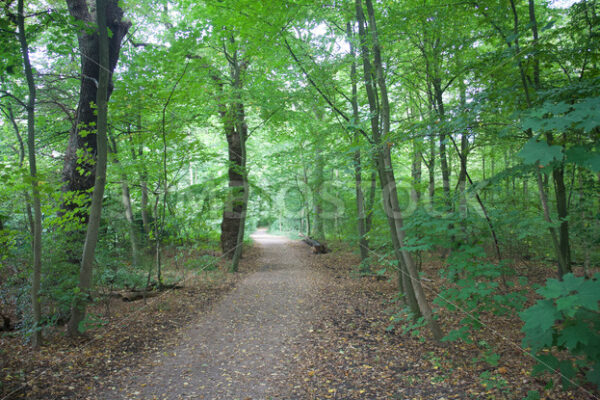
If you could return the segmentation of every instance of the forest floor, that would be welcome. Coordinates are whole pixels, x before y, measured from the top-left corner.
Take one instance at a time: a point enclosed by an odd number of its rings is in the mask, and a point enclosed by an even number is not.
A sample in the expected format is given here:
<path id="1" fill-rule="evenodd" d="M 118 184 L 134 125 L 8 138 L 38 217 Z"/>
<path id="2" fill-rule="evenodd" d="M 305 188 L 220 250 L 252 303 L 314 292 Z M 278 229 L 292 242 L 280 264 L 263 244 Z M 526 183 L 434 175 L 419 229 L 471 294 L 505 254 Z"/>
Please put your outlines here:
<path id="1" fill-rule="evenodd" d="M 436 344 L 423 332 L 424 339 L 387 328 L 395 308 L 395 284 L 390 280 L 358 277 L 353 268 L 359 261 L 355 255 L 342 250 L 316 256 L 306 244 L 259 232 L 253 235 L 254 244 L 245 254 L 239 274 L 208 289 L 197 286 L 175 291 L 160 300 L 150 299 L 139 320 L 97 329 L 77 346 L 60 342 L 44 347 L 46 362 L 29 369 L 24 379 L 33 375 L 38 378 L 13 398 L 43 399 L 221 399 L 225 400 L 300 399 L 523 399 L 529 390 L 539 390 L 544 399 L 593 399 L 582 390 L 562 392 L 559 388 L 544 390 L 545 381 L 529 374 L 533 362 L 519 348 L 520 338 L 518 317 L 489 319 L 495 333 L 483 330 L 480 336 L 502 356 L 497 365 L 472 360 L 481 356 L 481 349 L 474 344 L 454 343 Z M 440 317 L 446 329 L 459 323 L 461 317 L 439 312 Z M 424 264 L 424 274 L 433 279 L 435 263 Z M 431 279 L 427 288 L 429 298 L 440 283 Z M 23 347 L 21 356 L 27 357 Z"/>

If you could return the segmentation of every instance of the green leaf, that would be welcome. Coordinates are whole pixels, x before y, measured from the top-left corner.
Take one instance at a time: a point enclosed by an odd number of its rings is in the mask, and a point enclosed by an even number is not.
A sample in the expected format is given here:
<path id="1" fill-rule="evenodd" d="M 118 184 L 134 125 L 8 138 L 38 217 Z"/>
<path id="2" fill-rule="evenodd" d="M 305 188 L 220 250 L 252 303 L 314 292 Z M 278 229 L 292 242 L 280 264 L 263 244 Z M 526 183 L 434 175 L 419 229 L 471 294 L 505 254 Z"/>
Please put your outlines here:
<path id="1" fill-rule="evenodd" d="M 586 147 L 582 146 L 576 146 L 569 149 L 565 152 L 568 163 L 569 162 L 585 168 L 589 169 L 594 172 L 600 172 L 600 154 L 594 152 L 590 149 Z"/>
<path id="2" fill-rule="evenodd" d="M 541 295 L 548 299 L 554 299 L 566 294 L 563 286 L 559 280 L 555 279 L 547 279 L 546 286 L 539 288 L 536 292 Z"/>
<path id="3" fill-rule="evenodd" d="M 599 388 L 600 388 L 600 363 L 596 363 L 591 370 L 589 370 L 586 374 L 586 379 L 590 382 L 594 384 Z"/>
<path id="4" fill-rule="evenodd" d="M 525 164 L 533 164 L 538 163 L 544 166 L 556 160 L 560 160 L 563 158 L 562 147 L 554 145 L 550 146 L 546 141 L 539 141 L 535 138 L 531 138 L 523 147 L 517 155 L 522 158 Z"/>
<path id="5" fill-rule="evenodd" d="M 538 364 L 533 367 L 532 374 L 533 376 L 537 376 L 543 374 L 544 372 L 548 372 L 552 373 L 559 370 L 559 363 L 558 359 L 554 356 L 550 354 L 543 354 L 536 357 Z"/>
<path id="6" fill-rule="evenodd" d="M 527 394 L 527 396 L 522 400 L 538 400 L 540 399 L 540 395 L 538 391 L 536 390 L 532 391 L 528 391 Z"/>
<path id="7" fill-rule="evenodd" d="M 525 346 L 530 346 L 534 352 L 546 346 L 550 346 L 553 341 L 553 332 L 552 328 L 557 320 L 560 316 L 551 300 L 539 300 L 536 304 L 519 314 L 525 323 L 522 330 L 526 335 L 523 341 Z"/>
<path id="8" fill-rule="evenodd" d="M 564 346 L 571 351 L 575 349 L 580 343 L 583 345 L 588 345 L 593 337 L 593 333 L 587 324 L 577 321 L 574 325 L 570 325 L 563 329 L 557 341 L 558 345 Z"/>
<path id="9" fill-rule="evenodd" d="M 573 295 L 564 297 L 557 299 L 556 304 L 556 309 L 560 312 L 564 312 L 567 317 L 573 317 L 577 310 L 578 306 L 580 303 L 580 297 L 577 295 Z"/>
<path id="10" fill-rule="evenodd" d="M 599 311 L 600 291 L 600 281 L 596 280 L 586 280 L 581 286 L 578 291 L 581 306 L 592 311 Z"/>
<path id="11" fill-rule="evenodd" d="M 541 29 L 542 32 L 544 32 L 548 30 L 552 29 L 552 28 L 555 24 L 556 21 L 555 20 L 551 20 L 550 22 L 543 27 Z"/>
<path id="12" fill-rule="evenodd" d="M 580 277 L 576 277 L 574 274 L 570 273 L 563 276 L 563 280 L 561 284 L 564 286 L 565 290 L 566 293 L 570 293 L 574 291 L 577 291 L 584 281 L 584 278 Z"/>

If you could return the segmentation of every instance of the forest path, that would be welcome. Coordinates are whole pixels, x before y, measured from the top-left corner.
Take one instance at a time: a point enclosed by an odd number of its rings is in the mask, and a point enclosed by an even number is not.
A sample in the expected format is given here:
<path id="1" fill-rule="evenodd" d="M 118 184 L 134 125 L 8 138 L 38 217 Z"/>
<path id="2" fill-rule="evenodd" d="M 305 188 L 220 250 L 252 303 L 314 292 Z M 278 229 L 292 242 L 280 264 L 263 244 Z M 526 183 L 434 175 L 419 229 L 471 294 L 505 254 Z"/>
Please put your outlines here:
<path id="1" fill-rule="evenodd" d="M 292 349 L 302 345 L 311 326 L 311 320 L 315 318 L 308 304 L 317 297 L 320 275 L 309 269 L 306 260 L 310 250 L 302 243 L 267 234 L 265 230 L 260 230 L 251 236 L 260 251 L 261 270 L 247 276 L 239 282 L 234 290 L 219 301 L 208 314 L 196 323 L 186 328 L 179 345 L 157 355 L 153 366 L 136 371 L 117 387 L 101 395 L 105 399 L 220 399 L 235 400 L 281 399 L 286 398 L 286 377 L 293 367 Z"/>

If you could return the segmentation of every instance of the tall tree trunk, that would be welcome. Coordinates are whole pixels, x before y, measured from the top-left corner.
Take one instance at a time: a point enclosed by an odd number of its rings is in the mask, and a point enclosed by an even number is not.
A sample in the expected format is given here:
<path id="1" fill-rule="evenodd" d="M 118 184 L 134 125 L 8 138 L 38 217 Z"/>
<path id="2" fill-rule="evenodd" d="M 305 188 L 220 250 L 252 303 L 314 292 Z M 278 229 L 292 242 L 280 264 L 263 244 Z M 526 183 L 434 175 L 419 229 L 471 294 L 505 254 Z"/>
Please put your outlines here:
<path id="1" fill-rule="evenodd" d="M 29 55 L 29 47 L 26 36 L 25 27 L 24 5 L 23 0 L 18 0 L 18 35 L 20 43 L 25 74 L 27 81 L 29 98 L 27 103 L 28 149 L 30 174 L 33 197 L 33 206 L 34 214 L 33 223 L 34 227 L 33 232 L 33 271 L 31 295 L 34 329 L 32 337 L 32 345 L 36 350 L 41 344 L 41 302 L 39 295 L 41 280 L 42 250 L 42 223 L 41 204 L 37 168 L 35 148 L 35 123 L 36 89 L 34 78 Z"/>
<path id="2" fill-rule="evenodd" d="M 79 50 L 81 54 L 81 83 L 79 95 L 79 101 L 76 113 L 76 123 L 70 134 L 68 146 L 66 152 L 62 178 L 64 182 L 63 190 L 67 192 L 84 193 L 94 187 L 95 169 L 97 153 L 96 129 L 97 121 L 96 110 L 94 106 L 96 102 L 100 70 L 99 65 L 99 43 L 98 36 L 95 30 L 91 31 L 90 27 L 95 26 L 94 14 L 89 8 L 86 0 L 66 0 L 71 16 L 85 26 L 78 33 Z M 113 88 L 111 75 L 117 64 L 120 52 L 121 43 L 132 23 L 123 19 L 123 13 L 118 0 L 107 0 L 105 9 L 107 23 L 111 33 L 109 41 L 109 59 L 107 65 L 110 75 L 106 99 L 110 97 Z M 79 206 L 67 200 L 63 206 L 67 210 L 76 210 Z M 85 210 L 78 213 L 85 222 L 88 215 Z"/>
<path id="3" fill-rule="evenodd" d="M 405 236 L 403 225 L 402 214 L 400 210 L 391 158 L 390 146 L 386 142 L 390 126 L 390 109 L 381 56 L 377 29 L 372 1 L 365 0 L 369 19 L 369 25 L 373 47 L 374 60 L 373 65 L 375 70 L 373 75 L 368 50 L 364 15 L 361 0 L 355 0 L 364 70 L 364 78 L 372 116 L 371 123 L 373 134 L 373 140 L 378 149 L 378 168 L 383 191 L 384 202 L 387 206 L 388 221 L 395 238 L 392 238 L 401 263 L 400 274 L 407 274 L 401 280 L 410 303 L 411 296 L 415 297 L 418 307 L 414 311 L 420 312 L 428 323 L 435 339 L 439 340 L 443 336 L 424 293 L 416 267 L 411 255 L 403 249 Z M 375 95 L 379 87 L 380 107 L 376 105 Z M 381 132 L 379 128 L 379 116 L 381 120 Z M 376 77 L 376 86 L 374 81 L 373 77 Z"/>
<path id="4" fill-rule="evenodd" d="M 365 207 L 366 207 L 365 213 L 366 213 L 365 219 L 365 223 L 366 233 L 371 232 L 375 201 L 375 197 L 377 186 L 377 171 L 373 169 L 371 173 L 369 178 L 370 184 L 369 195 L 367 199 Z"/>
<path id="5" fill-rule="evenodd" d="M 232 119 L 234 116 L 228 114 L 224 116 L 224 122 L 227 141 L 228 145 L 229 163 L 228 167 L 229 189 L 225 204 L 221 226 L 221 246 L 223 254 L 227 258 L 232 259 L 234 250 L 237 245 L 237 240 L 240 229 L 244 204 L 244 178 L 241 169 L 243 166 L 243 141 L 240 133 L 235 129 L 235 125 Z"/>
<path id="6" fill-rule="evenodd" d="M 360 146 L 360 135 L 358 131 L 354 132 L 354 144 L 358 147 L 354 154 L 354 163 L 355 185 L 357 216 L 358 243 L 361 259 L 361 269 L 364 273 L 368 273 L 370 269 L 368 264 L 369 250 L 369 245 L 366 237 L 367 231 L 367 225 L 365 207 L 365 201 L 362 186 L 362 167 Z M 353 124 L 358 125 L 360 119 L 358 103 L 357 76 L 356 51 L 354 45 L 354 34 L 351 23 L 347 22 L 347 34 L 352 60 L 350 75 L 351 79 L 352 93 L 351 101 Z"/>
<path id="7" fill-rule="evenodd" d="M 421 189 L 422 167 L 422 153 L 416 140 L 413 140 L 413 159 L 411 169 L 412 186 L 411 187 L 411 200 L 415 205 L 419 205 L 421 197 Z"/>
<path id="8" fill-rule="evenodd" d="M 468 140 L 467 135 L 463 133 L 461 136 L 461 143 L 459 155 L 460 163 L 460 169 L 458 178 L 459 198 L 459 206 L 461 218 L 466 218 L 467 214 L 466 187 L 467 165 Z"/>
<path id="9" fill-rule="evenodd" d="M 561 163 L 558 167 L 554 167 L 552 172 L 554 184 L 558 215 L 561 222 L 558 239 L 555 228 L 550 225 L 549 230 L 557 257 L 558 265 L 558 275 L 560 279 L 567 272 L 571 271 L 569 234 L 568 223 L 568 205 L 566 197 L 566 190 L 564 182 L 564 163 Z M 525 96 L 526 103 L 528 108 L 532 108 L 533 102 L 524 65 L 521 58 L 519 40 L 519 17 L 514 0 L 510 0 L 510 4 L 513 17 L 514 51 L 518 60 L 518 64 L 522 86 Z M 542 179 L 541 173 L 539 168 L 535 168 L 539 194 L 546 222 L 551 224 L 552 220 L 549 212 L 545 186 L 547 186 Z M 530 26 L 533 34 L 534 46 L 537 46 L 538 38 L 537 23 L 534 4 L 529 3 L 529 12 Z M 537 57 L 534 53 L 534 89 L 537 90 L 541 89 L 541 85 L 539 73 L 539 64 L 535 65 Z M 546 135 L 547 142 L 551 145 L 553 141 L 552 133 Z M 532 136 L 531 131 L 527 131 L 528 136 Z"/>
<path id="10" fill-rule="evenodd" d="M 178 86 L 188 70 L 189 63 L 186 63 L 181 74 L 177 79 L 170 92 L 163 106 L 162 111 L 161 131 L 162 151 L 161 179 L 162 187 L 162 206 L 160 210 L 157 209 L 159 203 L 155 203 L 155 242 L 156 256 L 157 278 L 157 287 L 162 290 L 161 246 L 166 224 L 166 215 L 168 204 L 169 187 L 168 164 L 168 159 L 167 122 L 167 109 Z"/>
<path id="11" fill-rule="evenodd" d="M 462 226 L 463 233 L 466 241 L 466 227 L 467 207 L 466 190 L 467 170 L 468 144 L 468 136 L 464 131 L 461 135 L 460 149 L 456 149 L 459 157 L 460 169 L 458 178 L 459 200 L 459 205 L 460 217 L 463 221 Z M 466 88 L 462 79 L 459 81 L 460 93 L 460 100 L 461 112 L 466 112 Z"/>
<path id="12" fill-rule="evenodd" d="M 63 189 L 64 195 L 60 215 L 68 215 L 81 225 L 77 230 L 68 232 L 70 247 L 66 249 L 68 259 L 74 266 L 81 263 L 80 258 L 85 236 L 85 225 L 88 219 L 90 192 L 94 186 L 97 151 L 96 131 L 97 119 L 95 106 L 99 76 L 99 47 L 96 29 L 95 6 L 88 6 L 88 0 L 66 0 L 70 15 L 80 24 L 81 28 L 78 33 L 78 45 L 81 58 L 79 99 L 76 112 L 76 118 L 70 133 L 62 173 Z M 118 0 L 108 0 L 106 10 L 107 23 L 112 35 L 109 41 L 109 58 L 108 67 L 111 75 L 117 65 L 121 43 L 131 24 L 123 19 L 123 13 Z M 108 99 L 112 91 L 112 79 L 109 75 Z M 82 205 L 80 200 L 82 195 L 87 201 Z"/>
<path id="13" fill-rule="evenodd" d="M 450 191 L 450 169 L 448 165 L 448 160 L 446 144 L 447 140 L 445 128 L 444 124 L 445 120 L 445 109 L 443 99 L 443 92 L 441 86 L 441 80 L 439 77 L 433 79 L 433 85 L 436 107 L 441 124 L 442 124 L 439 135 L 439 149 L 440 165 L 442 176 L 442 185 L 444 198 L 444 202 L 447 212 L 451 211 L 452 207 L 452 201 Z"/>
<path id="14" fill-rule="evenodd" d="M 567 192 L 564 180 L 564 164 L 558 167 L 554 167 L 552 171 L 555 189 L 555 195 L 558 217 L 560 221 L 559 232 L 559 238 L 560 250 L 564 264 L 564 273 L 571 272 L 571 255 L 569 235 L 568 210 Z"/>
<path id="15" fill-rule="evenodd" d="M 97 151 L 97 159 L 95 167 L 95 181 L 90 210 L 86 236 L 81 263 L 78 288 L 79 292 L 74 298 L 71 309 L 71 317 L 68 323 L 68 334 L 75 337 L 79 332 L 79 326 L 85 317 L 86 309 L 92 278 L 94 257 L 100 223 L 103 198 L 106 180 L 107 154 L 107 106 L 109 91 L 110 70 L 109 65 L 109 44 L 107 24 L 107 0 L 96 0 L 96 14 L 98 30 L 98 57 L 99 77 L 96 101 L 97 109 L 97 129 L 95 137 L 97 141 L 96 147 Z"/>
<path id="16" fill-rule="evenodd" d="M 312 237 L 312 229 L 310 212 L 311 204 L 309 203 L 310 199 L 303 194 L 302 190 L 300 191 L 303 201 L 303 206 L 306 211 L 306 228 L 305 232 L 307 236 Z M 309 186 L 308 174 L 306 165 L 304 155 L 301 148 L 301 154 L 303 174 L 302 176 L 304 188 L 308 188 Z M 304 221 L 303 224 L 304 227 Z"/>
<path id="17" fill-rule="evenodd" d="M 313 235 L 318 239 L 324 240 L 325 236 L 322 216 L 323 212 L 323 198 L 324 170 L 324 162 L 321 148 L 321 144 L 317 141 L 315 144 L 315 159 L 313 177 L 314 181 L 313 202 L 313 215 L 314 219 L 313 226 Z"/>
<path id="18" fill-rule="evenodd" d="M 237 233 L 236 244 L 232 260 L 231 269 L 232 272 L 238 272 L 239 262 L 242 256 L 244 235 L 249 193 L 246 141 L 248 136 L 248 130 L 245 117 L 245 111 L 242 98 L 240 91 L 242 87 L 242 79 L 241 74 L 243 69 L 235 57 L 234 82 L 236 89 L 237 87 L 236 96 L 235 111 L 236 131 L 239 132 L 239 137 L 241 141 L 241 167 L 242 187 L 241 212 L 239 224 L 239 228 Z"/>
<path id="19" fill-rule="evenodd" d="M 426 166 L 428 167 L 429 182 L 428 189 L 430 206 L 433 209 L 435 205 L 435 155 L 436 157 L 435 141 L 432 136 L 430 139 L 430 154 L 429 161 Z"/>
<path id="20" fill-rule="evenodd" d="M 242 73 L 247 66 L 245 62 L 241 61 L 237 49 L 233 55 L 228 55 L 233 93 L 233 99 L 228 106 L 224 98 L 220 98 L 219 111 L 223 123 L 228 145 L 229 162 L 228 166 L 229 188 L 222 219 L 221 228 L 221 244 L 223 255 L 232 260 L 231 271 L 237 271 L 239 261 L 242 255 L 242 249 L 245 225 L 249 187 L 247 182 L 246 159 L 246 141 L 248 134 L 247 125 L 245 119 L 245 112 L 241 92 L 243 88 Z M 223 90 L 222 83 L 219 83 L 219 90 Z"/>
<path id="21" fill-rule="evenodd" d="M 482 154 L 481 158 L 482 164 L 482 180 L 484 183 L 485 185 L 486 179 L 486 158 L 485 154 Z M 486 200 L 487 202 L 487 198 L 488 190 L 487 190 L 484 185 L 483 197 L 485 201 Z"/>

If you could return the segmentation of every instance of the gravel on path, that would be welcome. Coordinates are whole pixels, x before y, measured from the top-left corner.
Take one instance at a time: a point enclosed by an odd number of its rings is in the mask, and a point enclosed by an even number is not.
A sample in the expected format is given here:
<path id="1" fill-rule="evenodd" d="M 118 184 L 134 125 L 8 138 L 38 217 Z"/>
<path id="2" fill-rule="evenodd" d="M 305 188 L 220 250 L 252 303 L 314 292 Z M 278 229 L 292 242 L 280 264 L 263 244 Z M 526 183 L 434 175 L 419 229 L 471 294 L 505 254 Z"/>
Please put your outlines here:
<path id="1" fill-rule="evenodd" d="M 319 276 L 308 268 L 306 260 L 309 255 L 309 249 L 301 243 L 277 236 L 267 234 L 265 230 L 260 230 L 251 236 L 255 244 L 261 251 L 261 270 L 248 275 L 205 316 L 185 329 L 180 342 L 177 346 L 157 354 L 152 366 L 140 369 L 127 377 L 122 384 L 102 394 L 102 399 L 222 399 L 231 400 L 288 399 L 286 377 L 293 367 L 292 349 L 302 345 L 311 329 L 313 318 L 309 304 L 317 298 Z"/>

